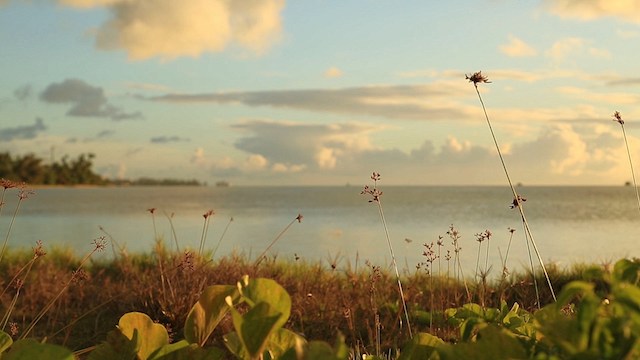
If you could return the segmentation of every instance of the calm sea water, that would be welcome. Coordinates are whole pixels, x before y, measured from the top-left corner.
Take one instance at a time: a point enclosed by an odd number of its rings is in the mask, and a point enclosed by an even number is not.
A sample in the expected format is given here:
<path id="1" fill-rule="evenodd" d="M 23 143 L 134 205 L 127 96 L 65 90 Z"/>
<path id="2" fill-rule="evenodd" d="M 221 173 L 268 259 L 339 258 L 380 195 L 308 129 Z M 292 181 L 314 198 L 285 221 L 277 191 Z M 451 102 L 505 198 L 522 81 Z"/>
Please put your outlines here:
<path id="1" fill-rule="evenodd" d="M 358 187 L 124 187 L 120 188 L 42 188 L 21 204 L 8 242 L 15 247 L 30 247 L 41 239 L 45 246 L 66 245 L 81 254 L 91 250 L 91 241 L 107 233 L 131 252 L 151 251 L 154 235 L 153 219 L 147 209 L 156 207 L 155 222 L 158 234 L 164 236 L 167 246 L 175 247 L 169 217 L 171 218 L 180 248 L 198 248 L 203 230 L 203 214 L 210 209 L 216 210 L 206 234 L 206 247 L 212 250 L 221 239 L 218 256 L 235 251 L 256 257 L 299 214 L 305 216 L 300 224 L 295 222 L 273 247 L 271 253 L 283 258 L 330 261 L 337 257 L 341 263 L 362 264 L 366 259 L 382 265 L 390 263 L 390 255 L 378 208 L 361 194 Z M 446 249 L 452 249 L 447 230 L 452 223 L 461 233 L 462 259 L 469 269 L 475 269 L 478 247 L 474 234 L 488 229 L 494 233 L 490 241 L 489 262 L 497 273 L 500 268 L 500 255 L 505 253 L 510 235 L 508 228 L 516 228 L 508 260 L 509 269 L 523 268 L 528 262 L 526 243 L 518 211 L 509 208 L 513 196 L 507 187 L 383 187 L 382 206 L 399 266 L 412 270 L 422 260 L 423 245 L 444 236 L 445 245 L 442 249 L 443 263 Z M 517 191 L 527 199 L 523 207 L 543 260 L 566 265 L 577 262 L 602 262 L 628 256 L 639 256 L 640 216 L 632 187 L 522 187 Z M 0 218 L 0 235 L 3 240 L 16 204 L 17 192 L 8 192 Z M 486 243 L 482 244 L 481 265 L 486 255 Z M 221 233 L 233 218 L 223 238 Z M 111 256 L 109 248 L 102 256 Z"/>

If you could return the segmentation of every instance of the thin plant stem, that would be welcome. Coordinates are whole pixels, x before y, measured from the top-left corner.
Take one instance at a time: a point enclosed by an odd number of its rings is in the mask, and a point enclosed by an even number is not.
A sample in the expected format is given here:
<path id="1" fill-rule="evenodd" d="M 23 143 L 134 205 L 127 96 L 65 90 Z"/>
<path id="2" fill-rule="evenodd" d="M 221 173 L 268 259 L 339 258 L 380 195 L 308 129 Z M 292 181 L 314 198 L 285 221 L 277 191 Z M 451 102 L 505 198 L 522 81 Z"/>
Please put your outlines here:
<path id="1" fill-rule="evenodd" d="M 298 214 L 296 218 L 295 218 L 277 235 L 267 247 L 257 258 L 253 266 L 256 267 L 260 264 L 266 254 L 270 249 L 286 232 L 296 221 L 301 222 L 303 217 L 301 214 Z"/>
<path id="2" fill-rule="evenodd" d="M 86 262 L 87 262 L 94 253 L 104 250 L 105 246 L 104 236 L 95 240 L 94 241 L 95 246 L 93 250 L 86 255 L 80 262 L 76 270 L 72 273 L 71 278 L 67 281 L 63 287 L 56 295 L 53 299 L 48 302 L 45 306 L 34 318 L 24 331 L 20 337 L 20 339 L 26 338 L 31 332 L 35 326 L 42 318 L 53 306 L 59 298 L 63 295 L 73 282 L 76 278 Z"/>
<path id="3" fill-rule="evenodd" d="M 629 146 L 624 125 L 624 122 L 621 117 L 619 112 L 617 110 L 614 114 L 614 121 L 617 121 L 621 126 L 622 131 L 625 144 L 631 171 L 632 176 L 633 184 L 635 191 L 639 212 L 640 210 L 640 195 L 636 180 Z"/>
<path id="4" fill-rule="evenodd" d="M 172 221 L 173 213 L 170 215 L 168 215 L 165 211 L 164 213 L 167 218 L 169 222 L 172 233 L 172 236 L 176 246 L 176 251 L 180 253 L 180 249 L 178 241 L 177 236 L 175 229 L 175 227 Z"/>
<path id="5" fill-rule="evenodd" d="M 514 198 L 514 205 L 517 207 L 524 225 L 525 231 L 525 239 L 528 234 L 528 240 L 530 240 L 535 252 L 548 284 L 552 296 L 555 302 L 557 300 L 556 296 L 547 271 L 536 244 L 525 216 L 521 202 L 509 175 L 504 159 L 498 143 L 483 100 L 477 85 L 478 82 L 488 82 L 480 73 L 476 73 L 472 77 L 468 79 L 474 83 L 474 86 L 479 99 L 494 143 L 503 169 Z M 478 74 L 480 78 L 473 78 Z"/>
<path id="6" fill-rule="evenodd" d="M 215 247 L 211 256 L 212 259 L 215 255 L 224 237 L 225 236 L 230 225 L 234 220 L 233 217 L 230 217 L 229 221 L 225 227 L 220 238 L 219 238 L 218 242 Z"/>
<path id="7" fill-rule="evenodd" d="M 210 218 L 213 216 L 214 212 L 213 210 L 210 210 L 203 214 L 204 222 L 201 237 L 199 252 L 199 255 L 202 256 L 204 249 L 207 235 L 210 221 Z"/>
<path id="8" fill-rule="evenodd" d="M 401 299 L 404 313 L 407 324 L 407 327 L 410 338 L 413 338 L 406 302 L 398 269 L 396 260 L 391 242 L 390 237 L 381 202 L 378 196 L 376 201 L 383 226 L 392 261 L 393 266 L 395 271 L 396 278 Z"/>
<path id="9" fill-rule="evenodd" d="M 6 234 L 2 247 L 0 251 L 0 263 L 2 262 L 10 236 L 13 226 L 19 210 L 21 204 L 23 200 L 27 199 L 29 195 L 34 193 L 31 191 L 23 188 L 25 187 L 21 188 L 19 193 L 18 198 L 19 199 L 17 203 Z M 4 197 L 4 192 L 3 195 Z"/>
<path id="10" fill-rule="evenodd" d="M 633 182 L 636 195 L 636 197 L 638 204 L 638 208 L 640 212 L 640 195 L 637 184 L 633 167 L 633 164 L 631 158 L 630 150 L 629 148 L 625 130 L 623 124 L 622 127 L 623 135 L 626 147 L 629 160 L 632 177 Z"/>

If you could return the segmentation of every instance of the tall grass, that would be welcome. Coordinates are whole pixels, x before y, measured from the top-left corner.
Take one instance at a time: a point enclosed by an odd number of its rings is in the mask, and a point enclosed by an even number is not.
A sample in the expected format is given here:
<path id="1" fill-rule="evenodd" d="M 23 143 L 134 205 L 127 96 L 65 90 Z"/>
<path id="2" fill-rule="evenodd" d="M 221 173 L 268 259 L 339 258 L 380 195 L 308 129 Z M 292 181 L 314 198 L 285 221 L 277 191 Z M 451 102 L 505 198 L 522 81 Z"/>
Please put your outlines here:
<path id="1" fill-rule="evenodd" d="M 613 120 L 620 124 L 626 149 L 628 158 L 634 187 L 638 206 L 638 210 L 640 211 L 640 195 L 636 180 L 634 169 L 628 142 L 624 125 L 624 121 L 621 116 L 621 114 L 616 110 L 613 115 Z"/>
<path id="2" fill-rule="evenodd" d="M 370 203 L 375 203 L 379 211 L 380 218 L 383 226 L 385 235 L 389 249 L 396 278 L 405 318 L 407 324 L 407 328 L 410 338 L 413 338 L 406 301 L 395 256 L 390 238 L 388 229 L 380 199 L 383 193 L 377 187 L 377 183 L 381 178 L 380 173 L 373 172 L 370 178 L 374 183 L 373 189 L 366 185 L 360 194 L 371 196 Z"/>
<path id="3" fill-rule="evenodd" d="M 486 76 L 484 76 L 480 71 L 470 75 L 466 75 L 466 79 L 473 84 L 482 107 L 486 121 L 488 126 L 495 146 L 503 169 L 513 196 L 513 208 L 517 208 L 520 214 L 525 231 L 525 237 L 527 240 L 527 245 L 530 240 L 538 259 L 540 265 L 544 273 L 550 291 L 554 300 L 557 299 L 549 276 L 537 246 L 532 234 L 522 206 L 523 199 L 517 192 L 514 186 L 508 171 L 499 145 L 485 106 L 484 102 L 479 90 L 478 85 L 480 83 L 491 83 Z M 532 267 L 532 273 L 534 273 L 534 269 Z"/>

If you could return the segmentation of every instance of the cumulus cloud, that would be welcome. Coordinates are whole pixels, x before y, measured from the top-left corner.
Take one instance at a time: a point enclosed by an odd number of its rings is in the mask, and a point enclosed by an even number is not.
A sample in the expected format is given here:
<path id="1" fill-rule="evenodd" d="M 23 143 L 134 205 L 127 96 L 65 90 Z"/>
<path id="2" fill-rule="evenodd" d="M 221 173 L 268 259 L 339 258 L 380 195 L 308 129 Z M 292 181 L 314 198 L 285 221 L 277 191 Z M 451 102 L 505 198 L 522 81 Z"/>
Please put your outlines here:
<path id="1" fill-rule="evenodd" d="M 566 38 L 556 41 L 545 53 L 546 56 L 557 62 L 560 62 L 566 59 L 569 55 L 573 54 L 582 50 L 585 44 L 585 40 L 581 38 L 572 37 Z"/>
<path id="2" fill-rule="evenodd" d="M 150 140 L 151 143 L 155 143 L 158 144 L 162 143 L 181 142 L 186 142 L 190 141 L 190 139 L 177 136 L 173 135 L 175 136 L 162 136 L 152 137 Z"/>
<path id="3" fill-rule="evenodd" d="M 45 102 L 63 104 L 71 104 L 71 108 L 65 113 L 70 116 L 81 117 L 106 117 L 115 120 L 121 120 L 141 118 L 141 113 L 126 113 L 119 108 L 109 103 L 102 88 L 98 87 L 92 86 L 81 80 L 75 79 L 67 79 L 62 82 L 50 84 L 40 95 L 40 99 Z"/>
<path id="4" fill-rule="evenodd" d="M 235 125 L 234 128 L 249 132 L 249 136 L 240 138 L 235 144 L 236 148 L 249 153 L 261 156 L 266 161 L 273 164 L 278 164 L 276 170 L 281 171 L 301 170 L 301 167 L 312 167 L 324 169 L 334 169 L 344 154 L 365 150 L 372 147 L 366 134 L 376 129 L 370 125 L 354 124 L 334 124 L 330 125 L 302 124 L 257 120 Z"/>
<path id="5" fill-rule="evenodd" d="M 634 0 L 618 0 L 614 1 L 610 0 L 544 0 L 544 5 L 551 13 L 564 18 L 576 18 L 582 20 L 593 20 L 598 18 L 610 16 L 618 18 L 629 22 L 640 23 L 640 4 Z"/>
<path id="6" fill-rule="evenodd" d="M 206 52 L 216 52 L 223 51 L 231 45 L 238 45 L 257 53 L 262 53 L 279 39 L 282 25 L 281 12 L 284 7 L 285 0 L 252 0 L 236 1 L 214 0 L 192 0 L 186 1 L 164 0 L 58 0 L 64 5 L 81 8 L 88 8 L 100 6 L 107 7 L 110 12 L 110 18 L 95 31 L 97 48 L 108 50 L 125 50 L 131 60 L 140 60 L 156 57 L 164 59 L 172 59 L 183 56 L 198 56 Z"/>
<path id="7" fill-rule="evenodd" d="M 39 133 L 40 133 L 47 129 L 47 128 L 41 118 L 36 118 L 35 123 L 32 125 L 19 126 L 15 127 L 4 128 L 0 128 L 0 140 L 5 141 L 10 141 L 20 139 L 33 139 L 37 137 Z"/>
<path id="8" fill-rule="evenodd" d="M 385 118 L 426 120 L 439 119 L 465 119 L 469 117 L 469 111 L 458 103 L 453 103 L 450 99 L 465 93 L 469 94 L 468 87 L 462 80 L 455 83 L 433 83 L 425 85 L 394 85 L 357 87 L 337 89 L 281 90 L 246 92 L 229 92 L 194 94 L 171 94 L 147 98 L 154 101 L 189 103 L 204 102 L 223 104 L 243 104 L 249 106 L 269 106 L 273 107 L 347 114 L 361 114 L 385 117 Z"/>
<path id="9" fill-rule="evenodd" d="M 499 46 L 500 51 L 510 57 L 528 57 L 537 55 L 537 51 L 531 46 L 526 43 L 522 40 L 512 35 L 509 35 L 509 43 Z"/>

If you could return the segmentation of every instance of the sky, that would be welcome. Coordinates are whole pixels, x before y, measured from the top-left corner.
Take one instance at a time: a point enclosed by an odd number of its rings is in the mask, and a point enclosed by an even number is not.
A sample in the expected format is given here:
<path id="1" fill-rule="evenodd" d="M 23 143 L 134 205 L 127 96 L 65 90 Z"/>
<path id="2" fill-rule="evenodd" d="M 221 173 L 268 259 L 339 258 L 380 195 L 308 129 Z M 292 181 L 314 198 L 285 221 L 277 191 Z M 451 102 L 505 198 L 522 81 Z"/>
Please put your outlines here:
<path id="1" fill-rule="evenodd" d="M 480 70 L 492 83 L 477 84 L 512 181 L 529 185 L 621 185 L 633 178 L 621 127 L 611 116 L 617 110 L 622 115 L 632 161 L 640 161 L 640 67 L 640 2 L 633 0 L 453 0 L 449 1 L 327 0 L 0 0 L 0 151 L 18 155 L 32 153 L 48 162 L 87 153 L 95 153 L 94 170 L 107 178 L 135 179 L 141 177 L 193 179 L 211 184 L 223 180 L 235 185 L 366 185 L 373 170 L 381 174 L 381 185 L 499 185 L 507 183 L 476 89 L 464 76 Z"/>

